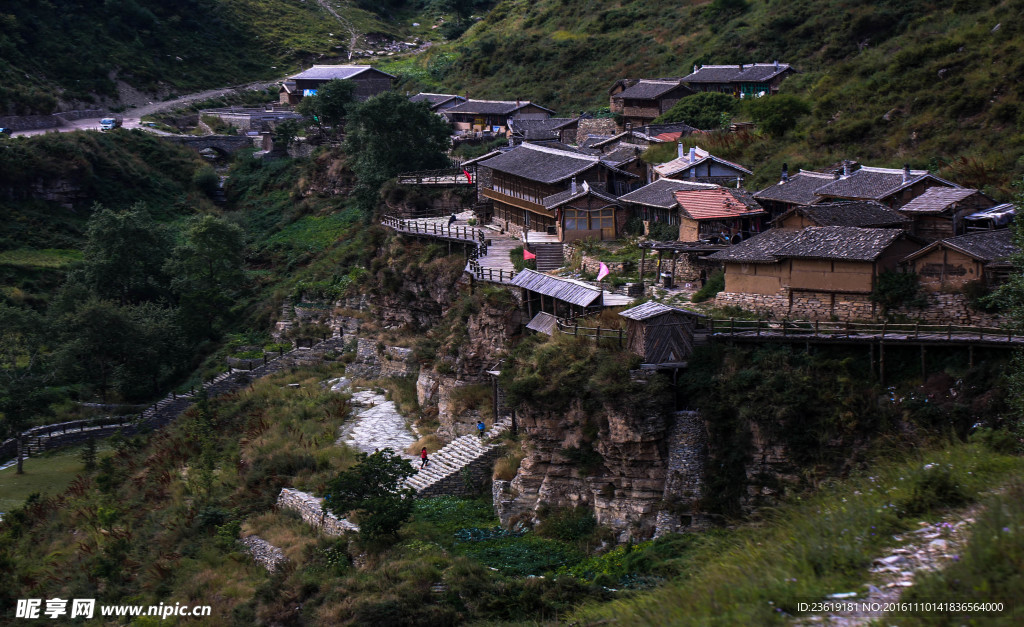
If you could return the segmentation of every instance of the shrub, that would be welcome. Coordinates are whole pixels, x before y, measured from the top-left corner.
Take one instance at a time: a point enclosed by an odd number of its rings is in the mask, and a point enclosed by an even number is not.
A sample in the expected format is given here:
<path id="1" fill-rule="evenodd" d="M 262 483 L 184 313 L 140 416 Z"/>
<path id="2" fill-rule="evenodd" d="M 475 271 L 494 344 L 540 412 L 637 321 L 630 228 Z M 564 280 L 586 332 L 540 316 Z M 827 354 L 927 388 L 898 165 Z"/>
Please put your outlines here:
<path id="1" fill-rule="evenodd" d="M 910 495 L 902 500 L 901 504 L 906 514 L 914 516 L 942 507 L 953 507 L 963 504 L 968 500 L 968 496 L 958 480 L 957 476 L 950 464 L 928 463 L 911 476 L 911 488 Z"/>
<path id="2" fill-rule="evenodd" d="M 927 304 L 927 300 L 921 288 L 918 275 L 910 272 L 903 272 L 885 271 L 878 275 L 875 287 L 870 295 L 871 301 L 880 304 L 884 312 L 904 306 L 911 307 L 922 307 Z"/>
<path id="3" fill-rule="evenodd" d="M 737 101 L 732 95 L 714 92 L 703 92 L 682 99 L 668 111 L 656 119 L 654 123 L 665 123 L 682 122 L 702 130 L 716 129 L 727 125 L 736 109 Z"/>
<path id="4" fill-rule="evenodd" d="M 663 222 L 653 222 L 649 224 L 648 233 L 648 237 L 653 240 L 660 241 L 674 241 L 679 239 L 679 226 Z"/>
<path id="5" fill-rule="evenodd" d="M 510 250 L 509 257 L 517 273 L 525 268 L 535 270 L 536 268 L 536 259 L 524 260 L 523 255 L 524 248 L 522 245 Z"/>
<path id="6" fill-rule="evenodd" d="M 790 130 L 795 127 L 799 118 L 810 113 L 810 106 L 804 101 L 792 95 L 777 95 L 753 100 L 748 105 L 751 117 L 761 130 L 773 137 L 780 137 Z"/>
<path id="7" fill-rule="evenodd" d="M 714 298 L 717 294 L 725 289 L 725 273 L 721 270 L 715 270 L 708 278 L 704 286 L 703 286 L 693 294 L 691 300 L 696 303 L 705 301 Z"/>
<path id="8" fill-rule="evenodd" d="M 588 507 L 581 507 L 562 509 L 551 512 L 536 528 L 537 534 L 543 536 L 569 542 L 577 542 L 593 534 L 597 527 L 597 523 L 593 513 Z"/>

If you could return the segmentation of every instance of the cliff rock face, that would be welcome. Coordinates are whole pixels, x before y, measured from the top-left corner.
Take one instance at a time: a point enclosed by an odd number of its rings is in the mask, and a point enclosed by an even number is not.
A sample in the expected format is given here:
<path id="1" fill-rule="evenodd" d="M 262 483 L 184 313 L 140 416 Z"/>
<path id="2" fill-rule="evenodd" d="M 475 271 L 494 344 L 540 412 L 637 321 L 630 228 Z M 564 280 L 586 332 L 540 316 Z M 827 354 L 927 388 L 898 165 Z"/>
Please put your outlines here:
<path id="1" fill-rule="evenodd" d="M 529 452 L 512 482 L 495 482 L 495 505 L 503 524 L 513 525 L 520 521 L 530 524 L 536 522 L 536 513 L 541 506 L 568 507 L 586 506 L 593 509 L 597 522 L 617 530 L 620 539 L 652 537 L 657 515 L 665 506 L 666 479 L 669 475 L 674 429 L 677 417 L 652 404 L 625 400 L 615 406 L 605 405 L 600 411 L 588 413 L 576 402 L 567 412 L 557 413 L 528 408 L 517 413 L 517 427 L 527 438 Z M 699 482 L 701 463 L 697 463 L 683 482 L 691 499 Z M 695 450 L 700 451 L 700 420 L 683 426 L 684 431 L 697 430 Z"/>

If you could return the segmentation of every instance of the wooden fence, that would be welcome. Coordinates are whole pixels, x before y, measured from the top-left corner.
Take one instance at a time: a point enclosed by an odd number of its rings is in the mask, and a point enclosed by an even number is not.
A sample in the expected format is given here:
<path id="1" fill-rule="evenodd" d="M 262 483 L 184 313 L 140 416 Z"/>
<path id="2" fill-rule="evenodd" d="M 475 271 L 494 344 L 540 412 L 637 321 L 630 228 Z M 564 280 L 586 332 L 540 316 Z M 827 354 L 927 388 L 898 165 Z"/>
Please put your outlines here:
<path id="1" fill-rule="evenodd" d="M 626 338 L 625 330 L 621 328 L 615 329 L 610 328 L 579 326 L 578 320 L 566 321 L 558 318 L 557 323 L 558 331 L 564 334 L 587 339 L 593 339 L 596 345 L 600 346 L 603 340 L 607 344 L 614 343 L 620 348 L 624 347 Z"/>
<path id="2" fill-rule="evenodd" d="M 731 319 L 706 319 L 708 331 L 711 335 L 738 338 L 809 338 L 835 340 L 910 341 L 935 343 L 946 342 L 1000 344 L 1024 344 L 1024 335 L 1011 328 L 981 327 L 952 325 L 902 324 L 885 322 L 879 323 L 766 320 L 741 320 Z"/>
<path id="3" fill-rule="evenodd" d="M 400 173 L 397 178 L 398 184 L 409 185 L 433 185 L 437 186 L 448 185 L 471 185 L 472 181 L 467 177 L 465 172 L 460 168 L 449 168 L 447 169 L 418 171 L 412 172 Z"/>
<path id="4" fill-rule="evenodd" d="M 400 218 L 393 216 L 383 216 L 380 224 L 405 233 L 428 235 L 441 238 L 484 244 L 485 240 L 485 234 L 481 229 L 465 225 L 449 225 L 435 221 L 430 222 Z"/>

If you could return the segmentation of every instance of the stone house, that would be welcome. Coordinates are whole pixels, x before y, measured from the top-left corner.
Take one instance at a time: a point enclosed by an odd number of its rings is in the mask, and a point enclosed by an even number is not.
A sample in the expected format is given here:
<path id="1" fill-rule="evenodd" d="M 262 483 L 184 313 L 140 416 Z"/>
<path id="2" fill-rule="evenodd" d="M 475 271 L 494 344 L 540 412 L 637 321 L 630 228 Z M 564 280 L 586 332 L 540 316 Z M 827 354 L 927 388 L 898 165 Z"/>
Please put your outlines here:
<path id="1" fill-rule="evenodd" d="M 905 257 L 902 262 L 909 270 L 917 274 L 923 287 L 932 291 L 940 291 L 960 289 L 970 282 L 980 281 L 989 287 L 1004 282 L 1012 269 L 1011 256 L 1019 252 L 1013 242 L 1013 233 L 1008 228 L 998 230 L 976 232 L 935 241 L 924 248 Z"/>
<path id="2" fill-rule="evenodd" d="M 426 93 L 422 92 L 409 97 L 410 102 L 427 102 L 433 112 L 439 113 L 456 105 L 466 102 L 467 98 L 454 94 L 444 94 Z"/>
<path id="3" fill-rule="evenodd" d="M 932 187 L 960 188 L 955 184 L 931 174 L 926 170 L 911 170 L 909 165 L 901 169 L 862 167 L 853 172 L 847 165 L 842 172 L 835 173 L 833 181 L 826 183 L 813 192 L 823 201 L 842 200 L 874 200 L 885 204 L 894 209 L 899 209 Z"/>
<path id="4" fill-rule="evenodd" d="M 279 92 L 281 104 L 296 105 L 305 95 L 315 95 L 321 85 L 332 80 L 347 80 L 355 83 L 355 96 L 358 101 L 364 101 L 373 96 L 391 89 L 396 77 L 369 66 L 325 65 L 315 65 L 311 68 L 290 77 L 283 82 Z"/>
<path id="5" fill-rule="evenodd" d="M 788 76 L 797 72 L 789 64 L 776 62 L 770 63 L 761 63 L 730 65 L 710 65 L 694 66 L 692 73 L 679 80 L 695 92 L 715 92 L 731 94 L 737 97 L 752 97 L 761 94 L 772 95 L 778 93 L 780 83 Z"/>
<path id="6" fill-rule="evenodd" d="M 674 195 L 678 206 L 679 240 L 684 242 L 707 241 L 713 243 L 735 243 L 761 232 L 763 228 L 762 221 L 767 215 L 748 192 L 741 190 L 717 187 L 710 189 L 687 189 L 674 191 Z"/>
<path id="7" fill-rule="evenodd" d="M 670 109 L 681 99 L 694 93 L 692 89 L 682 84 L 678 79 L 624 79 L 616 82 L 609 92 L 611 113 L 619 114 L 622 123 L 621 128 L 635 127 L 650 123 Z"/>
<path id="8" fill-rule="evenodd" d="M 839 226 L 807 227 L 801 231 L 772 229 L 707 257 L 725 266 L 725 290 L 715 299 L 718 305 L 736 305 L 751 309 L 767 310 L 777 316 L 794 315 L 820 319 L 843 314 L 847 317 L 870 318 L 877 312 L 869 297 L 880 273 L 896 269 L 902 260 L 921 248 L 920 242 L 901 230 Z"/>
<path id="9" fill-rule="evenodd" d="M 504 229 L 514 232 L 533 231 L 556 236 L 563 227 L 556 210 L 545 205 L 545 199 L 576 188 L 577 193 L 585 187 L 599 195 L 614 198 L 631 188 L 639 177 L 616 168 L 602 161 L 600 157 L 526 143 L 474 164 L 478 173 L 480 195 L 493 202 L 493 221 Z"/>
<path id="10" fill-rule="evenodd" d="M 912 220 L 911 233 L 928 241 L 934 241 L 966 233 L 965 217 L 978 211 L 992 207 L 996 204 L 992 199 L 978 190 L 965 188 L 931 187 L 901 207 L 899 211 Z"/>
<path id="11" fill-rule="evenodd" d="M 888 228 L 907 229 L 911 220 L 900 213 L 876 201 L 845 201 L 802 206 L 798 206 L 775 218 L 772 223 L 773 228 L 798 231 L 811 226 L 852 226 L 866 228 Z"/>
<path id="12" fill-rule="evenodd" d="M 658 178 L 672 178 L 682 180 L 687 179 L 697 182 L 739 186 L 746 175 L 753 174 L 750 170 L 742 166 L 717 157 L 698 147 L 691 147 L 688 152 L 679 143 L 677 159 L 652 167 L 651 180 Z"/>
<path id="13" fill-rule="evenodd" d="M 545 120 L 553 116 L 553 111 L 529 101 L 508 101 L 468 100 L 442 111 L 443 115 L 448 119 L 457 135 L 473 134 L 499 136 L 511 136 L 510 124 L 512 120 Z"/>

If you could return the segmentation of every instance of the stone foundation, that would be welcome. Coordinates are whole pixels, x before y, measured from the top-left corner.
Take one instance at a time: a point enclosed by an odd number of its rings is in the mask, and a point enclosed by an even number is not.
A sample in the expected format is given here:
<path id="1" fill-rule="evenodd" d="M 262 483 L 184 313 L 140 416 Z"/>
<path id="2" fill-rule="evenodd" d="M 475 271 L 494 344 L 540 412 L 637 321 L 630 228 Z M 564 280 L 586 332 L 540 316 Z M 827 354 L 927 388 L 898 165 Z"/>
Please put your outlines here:
<path id="1" fill-rule="evenodd" d="M 666 534 L 705 528 L 710 525 L 708 519 L 699 513 L 697 506 L 701 498 L 707 439 L 705 425 L 698 412 L 676 412 L 667 437 L 668 457 L 668 471 L 665 481 L 663 509 L 656 514 L 655 537 Z"/>
<path id="2" fill-rule="evenodd" d="M 882 318 L 881 308 L 870 300 L 868 295 L 846 294 L 835 294 L 828 292 L 792 292 L 784 288 L 774 295 L 720 292 L 714 300 L 717 307 L 736 306 L 756 313 L 763 318 L 787 318 L 807 320 L 838 320 L 842 321 L 873 320 Z M 901 307 L 889 312 L 894 315 L 908 318 L 925 324 L 1000 327 L 1007 325 L 1010 321 L 1002 316 L 977 311 L 970 308 L 964 294 L 931 292 L 926 294 L 928 305 L 922 308 Z"/>

